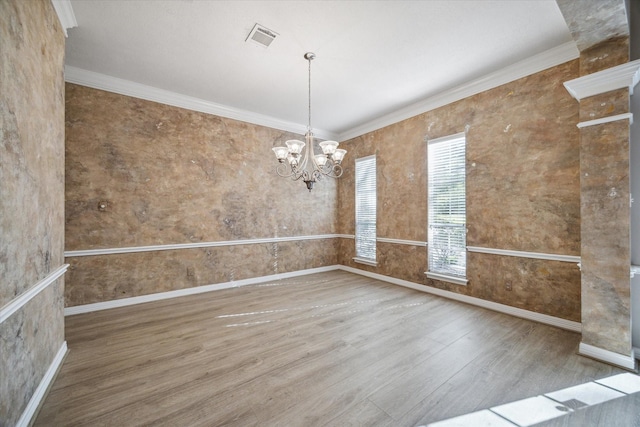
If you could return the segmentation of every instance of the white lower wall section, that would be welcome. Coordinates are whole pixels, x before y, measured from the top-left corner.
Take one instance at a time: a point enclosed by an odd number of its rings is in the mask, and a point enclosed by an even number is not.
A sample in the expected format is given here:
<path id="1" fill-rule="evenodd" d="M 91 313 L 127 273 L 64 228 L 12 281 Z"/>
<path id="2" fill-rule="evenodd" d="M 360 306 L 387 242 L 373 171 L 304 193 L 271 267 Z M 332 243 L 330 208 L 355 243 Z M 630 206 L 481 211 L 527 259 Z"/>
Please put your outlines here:
<path id="1" fill-rule="evenodd" d="M 581 332 L 581 323 L 575 322 L 510 306 L 452 292 L 414 283 L 404 280 L 365 271 L 345 266 L 337 266 L 342 270 L 362 275 L 390 283 L 402 286 L 466 303 L 499 312 L 553 326 L 576 332 Z"/>
<path id="2" fill-rule="evenodd" d="M 52 383 L 57 373 L 61 367 L 68 350 L 66 341 L 64 341 L 61 346 L 48 369 L 35 391 L 28 404 L 17 423 L 15 427 L 27 427 L 32 423 L 33 419 L 44 399 L 48 390 Z"/>
<path id="3" fill-rule="evenodd" d="M 583 343 L 580 344 L 578 353 L 585 356 L 589 357 L 630 370 L 635 370 L 635 358 L 632 349 L 632 354 L 628 356 Z"/>
<path id="4" fill-rule="evenodd" d="M 576 332 L 582 332 L 580 323 L 484 300 L 407 281 L 342 265 L 329 266 L 253 278 L 178 290 L 103 302 L 65 308 L 64 312 L 67 316 L 120 307 L 184 296 L 266 282 L 311 274 L 337 270 L 341 270 L 361 275 L 393 284 L 440 296 L 492 310 L 545 324 Z"/>
<path id="5" fill-rule="evenodd" d="M 67 316 L 132 305 L 202 293 L 219 290 L 243 286 L 300 276 L 336 270 L 337 266 L 333 266 L 321 267 L 291 272 L 258 277 L 202 286 L 145 295 L 102 302 L 70 307 L 64 308 L 64 315 Z"/>

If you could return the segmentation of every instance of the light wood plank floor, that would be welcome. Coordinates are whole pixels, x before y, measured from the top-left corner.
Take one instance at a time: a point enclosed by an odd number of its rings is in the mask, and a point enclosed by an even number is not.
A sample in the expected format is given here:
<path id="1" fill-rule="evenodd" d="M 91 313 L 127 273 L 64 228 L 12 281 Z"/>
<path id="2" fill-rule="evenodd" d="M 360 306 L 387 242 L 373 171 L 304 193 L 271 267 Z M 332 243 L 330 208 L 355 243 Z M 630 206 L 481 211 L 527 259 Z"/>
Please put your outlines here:
<path id="1" fill-rule="evenodd" d="M 75 316 L 66 318 L 66 337 L 70 351 L 38 415 L 35 426 L 206 426 L 227 425 L 250 426 L 412 426 L 425 424 L 620 373 L 624 371 L 577 355 L 580 335 L 341 271 L 337 271 Z"/>

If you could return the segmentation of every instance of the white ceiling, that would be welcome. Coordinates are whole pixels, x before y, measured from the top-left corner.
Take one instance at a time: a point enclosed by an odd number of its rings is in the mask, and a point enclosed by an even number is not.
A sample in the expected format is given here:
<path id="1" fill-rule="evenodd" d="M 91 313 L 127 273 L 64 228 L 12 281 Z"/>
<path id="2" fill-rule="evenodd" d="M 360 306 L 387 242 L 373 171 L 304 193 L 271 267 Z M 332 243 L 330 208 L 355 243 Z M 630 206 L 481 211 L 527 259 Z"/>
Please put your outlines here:
<path id="1" fill-rule="evenodd" d="M 307 62 L 302 55 L 310 50 L 318 56 L 312 63 L 312 125 L 317 133 L 340 135 L 412 104 L 572 41 L 570 33 L 555 0 L 395 1 L 240 1 L 154 0 L 104 1 L 70 0 L 79 27 L 68 30 L 65 65 L 197 98 L 234 109 L 302 125 L 307 123 Z M 256 22 L 279 34 L 267 49 L 245 40 Z"/>

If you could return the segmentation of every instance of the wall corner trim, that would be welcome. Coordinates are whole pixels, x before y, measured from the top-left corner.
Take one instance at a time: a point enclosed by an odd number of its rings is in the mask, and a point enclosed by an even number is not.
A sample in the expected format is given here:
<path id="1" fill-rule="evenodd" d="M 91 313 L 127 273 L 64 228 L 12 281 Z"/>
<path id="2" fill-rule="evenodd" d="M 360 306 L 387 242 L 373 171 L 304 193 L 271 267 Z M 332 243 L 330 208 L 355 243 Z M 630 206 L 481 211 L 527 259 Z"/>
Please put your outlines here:
<path id="1" fill-rule="evenodd" d="M 64 264 L 53 271 L 44 278 L 39 281 L 33 286 L 28 289 L 0 309 L 0 323 L 4 322 L 4 321 L 17 311 L 48 286 L 56 281 L 61 276 L 64 274 L 69 266 L 69 264 Z"/>
<path id="2" fill-rule="evenodd" d="M 68 37 L 67 29 L 77 27 L 78 25 L 70 0 L 51 0 L 64 32 L 65 37 Z"/>
<path id="3" fill-rule="evenodd" d="M 66 341 L 63 342 L 53 360 L 39 384 L 22 414 L 15 427 L 26 427 L 32 424 L 33 419 L 37 412 L 41 404 L 44 400 L 48 391 L 66 356 L 68 350 Z"/>
<path id="4" fill-rule="evenodd" d="M 567 81 L 564 85 L 568 92 L 577 100 L 619 89 L 628 88 L 630 94 L 633 94 L 633 89 L 640 80 L 640 59 L 591 74 Z"/>
<path id="5" fill-rule="evenodd" d="M 581 323 L 526 310 L 490 301 L 432 287 L 404 280 L 345 266 L 339 264 L 338 269 L 345 271 L 379 280 L 420 291 L 480 307 L 544 324 L 575 332 L 581 332 L 582 328 Z"/>
<path id="6" fill-rule="evenodd" d="M 630 370 L 635 371 L 636 365 L 634 353 L 633 349 L 631 350 L 631 354 L 628 356 L 607 350 L 581 342 L 579 346 L 578 354 L 585 356 L 611 364 Z"/>

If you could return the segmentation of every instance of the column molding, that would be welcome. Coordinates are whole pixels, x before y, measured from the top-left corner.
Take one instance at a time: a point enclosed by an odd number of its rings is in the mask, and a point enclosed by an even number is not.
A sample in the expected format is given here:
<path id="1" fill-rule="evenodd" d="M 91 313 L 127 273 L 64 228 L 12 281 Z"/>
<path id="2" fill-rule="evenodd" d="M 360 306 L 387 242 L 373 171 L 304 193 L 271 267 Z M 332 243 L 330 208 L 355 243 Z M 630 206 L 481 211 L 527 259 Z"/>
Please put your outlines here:
<path id="1" fill-rule="evenodd" d="M 576 100 L 580 101 L 585 98 L 624 88 L 628 88 L 629 94 L 633 94 L 633 89 L 640 81 L 640 59 L 623 64 L 565 82 L 564 85 L 567 90 Z"/>
<path id="2" fill-rule="evenodd" d="M 618 264 L 631 261 L 617 258 L 609 260 L 601 259 L 597 260 L 589 259 L 589 273 L 586 277 L 582 267 L 582 338 L 579 350 L 579 354 L 632 370 L 636 367 L 631 342 L 621 330 L 609 329 L 615 326 L 607 324 L 612 320 L 603 314 L 618 316 L 605 302 L 599 310 L 593 310 L 595 304 L 600 304 L 599 300 L 613 295 L 620 297 L 615 291 L 595 290 L 592 276 L 605 272 L 609 261 Z M 581 217 L 583 221 L 602 221 L 608 214 L 625 216 L 615 205 L 604 205 L 596 212 L 585 208 L 585 196 L 588 204 L 598 203 L 591 199 L 597 194 L 607 191 L 609 185 L 605 175 L 625 175 L 616 166 L 600 163 L 594 150 L 609 145 L 599 132 L 586 132 L 589 127 L 624 121 L 633 122 L 633 114 L 627 111 L 577 123 L 580 133 L 580 156 L 581 172 L 586 178 L 581 178 L 580 190 L 581 194 Z M 636 60 L 564 82 L 565 89 L 579 102 L 583 99 L 598 95 L 613 97 L 613 92 L 627 89 L 629 96 L 633 94 L 634 87 L 640 82 L 640 60 Z M 612 148 L 611 156 L 622 162 L 629 155 L 624 153 L 624 147 Z M 604 230 L 594 231 L 588 230 L 590 237 L 589 241 L 596 241 L 603 236 Z M 620 354 L 610 350 L 623 348 L 629 344 L 630 355 Z M 590 249 L 595 249 L 586 243 L 583 235 L 581 251 L 583 255 Z M 622 278 L 604 276 L 602 280 L 609 281 L 620 281 L 619 285 L 625 285 Z M 616 141 L 623 141 L 629 138 L 629 132 L 615 135 Z M 616 228 L 617 237 L 624 238 L 624 231 Z M 591 170 L 598 171 L 601 176 L 591 176 Z M 606 240 L 603 245 L 614 244 L 615 240 Z M 584 255 L 580 261 L 584 268 L 585 259 Z M 598 341 L 602 347 L 593 346 Z M 631 268 L 631 277 L 635 273 Z M 615 319 L 622 323 L 624 319 Z M 587 108 L 581 105 L 580 109 Z M 588 183 L 582 181 L 586 179 Z"/>

